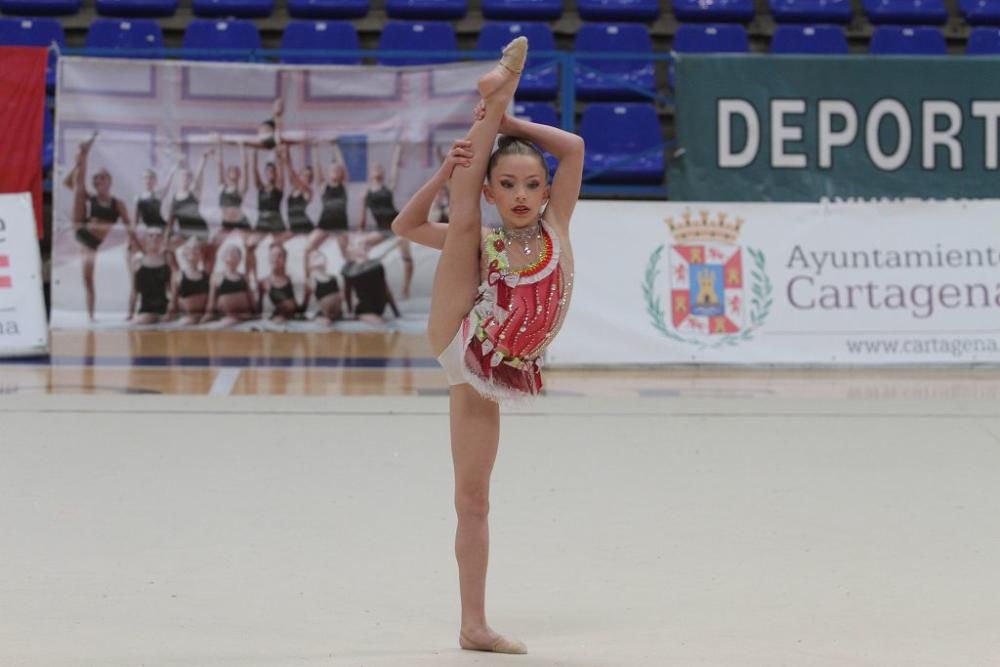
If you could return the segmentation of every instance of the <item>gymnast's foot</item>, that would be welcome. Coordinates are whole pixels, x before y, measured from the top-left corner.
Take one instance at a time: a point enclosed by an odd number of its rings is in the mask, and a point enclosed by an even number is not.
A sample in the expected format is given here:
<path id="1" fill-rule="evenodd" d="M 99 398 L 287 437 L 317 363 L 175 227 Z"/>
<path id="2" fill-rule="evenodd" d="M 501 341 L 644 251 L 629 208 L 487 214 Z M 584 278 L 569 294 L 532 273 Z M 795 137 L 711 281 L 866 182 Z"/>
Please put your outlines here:
<path id="1" fill-rule="evenodd" d="M 478 84 L 478 89 L 482 97 L 486 98 L 499 90 L 506 85 L 516 87 L 525 63 L 528 44 L 527 38 L 520 36 L 511 41 L 503 50 L 503 55 L 495 68 L 480 78 Z"/>
<path id="2" fill-rule="evenodd" d="M 462 649 L 485 651 L 510 654 L 527 654 L 526 645 L 521 641 L 505 637 L 493 631 L 487 627 L 481 627 L 476 629 L 462 630 L 460 634 L 460 645 Z"/>

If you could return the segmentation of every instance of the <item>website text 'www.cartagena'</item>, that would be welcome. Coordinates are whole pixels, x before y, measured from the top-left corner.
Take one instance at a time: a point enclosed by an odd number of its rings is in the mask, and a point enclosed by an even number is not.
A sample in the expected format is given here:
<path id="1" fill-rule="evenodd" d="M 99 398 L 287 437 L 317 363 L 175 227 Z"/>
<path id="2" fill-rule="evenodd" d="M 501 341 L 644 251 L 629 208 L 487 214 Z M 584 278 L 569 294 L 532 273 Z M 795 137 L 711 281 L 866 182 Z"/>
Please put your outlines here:
<path id="1" fill-rule="evenodd" d="M 886 338 L 845 341 L 848 353 L 852 355 L 865 356 L 918 355 L 949 355 L 956 358 L 994 353 L 1000 353 L 1000 340 L 993 338 L 961 338 L 927 337 L 915 338 L 900 337 L 896 338 Z"/>

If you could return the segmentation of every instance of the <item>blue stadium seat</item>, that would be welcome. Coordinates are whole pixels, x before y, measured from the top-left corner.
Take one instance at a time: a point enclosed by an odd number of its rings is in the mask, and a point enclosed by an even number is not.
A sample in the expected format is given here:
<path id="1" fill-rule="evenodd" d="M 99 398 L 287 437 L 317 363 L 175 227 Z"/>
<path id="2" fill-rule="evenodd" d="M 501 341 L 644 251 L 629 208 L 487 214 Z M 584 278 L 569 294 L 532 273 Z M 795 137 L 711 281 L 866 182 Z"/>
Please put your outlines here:
<path id="1" fill-rule="evenodd" d="M 184 49 L 217 50 L 230 50 L 235 49 L 248 50 L 261 48 L 260 34 L 253 22 L 245 19 L 217 20 L 205 19 L 192 19 L 184 33 L 183 44 Z M 251 59 L 250 54 L 204 54 L 185 57 L 190 60 L 235 61 L 246 61 Z"/>
<path id="2" fill-rule="evenodd" d="M 514 107 L 514 116 L 518 118 L 523 118 L 532 122 L 556 127 L 560 127 L 556 110 L 551 104 L 540 102 L 515 102 Z"/>
<path id="3" fill-rule="evenodd" d="M 942 0 L 864 0 L 863 4 L 866 16 L 873 24 L 944 24 L 947 19 L 947 11 Z"/>
<path id="4" fill-rule="evenodd" d="M 54 18 L 0 18 L 0 46 L 49 46 L 54 43 L 61 47 L 66 47 L 64 31 L 60 21 Z M 55 51 L 50 51 L 46 80 L 47 87 L 51 90 L 55 87 L 57 55 Z"/>
<path id="5" fill-rule="evenodd" d="M 577 10 L 581 18 L 587 21 L 609 22 L 630 21 L 653 22 L 660 16 L 660 5 L 658 0 L 577 0 Z"/>
<path id="6" fill-rule="evenodd" d="M 581 100 L 609 100 L 644 99 L 649 98 L 634 88 L 645 90 L 655 92 L 655 71 L 653 60 L 619 60 L 600 58 L 583 58 L 585 52 L 612 52 L 649 54 L 653 53 L 652 42 L 647 28 L 640 24 L 584 24 L 577 31 L 574 44 L 574 50 L 578 57 L 575 75 L 576 97 Z"/>
<path id="7" fill-rule="evenodd" d="M 561 17 L 563 10 L 562 0 L 481 0 L 481 10 L 485 18 L 493 20 L 516 20 L 553 21 Z"/>
<path id="8" fill-rule="evenodd" d="M 960 11 L 968 23 L 974 25 L 1000 25 L 1000 0 L 959 0 Z"/>
<path id="9" fill-rule="evenodd" d="M 945 55 L 947 50 L 944 36 L 940 29 L 934 27 L 920 26 L 909 27 L 897 26 L 875 26 L 870 43 L 870 52 L 874 54 L 907 55 Z"/>
<path id="10" fill-rule="evenodd" d="M 443 22 L 420 22 L 394 21 L 386 24 L 382 30 L 379 43 L 379 50 L 434 51 L 457 51 L 457 40 L 455 32 L 450 24 Z M 455 59 L 447 57 L 380 56 L 378 60 L 379 64 L 394 66 L 421 65 L 438 62 L 449 62 Z"/>
<path id="11" fill-rule="evenodd" d="M 360 44 L 357 32 L 353 25 L 346 21 L 293 21 L 288 23 L 284 32 L 281 45 L 282 52 L 281 59 L 282 63 L 301 64 L 361 64 L 361 57 L 313 55 L 296 55 L 294 49 L 305 49 L 318 50 L 323 49 L 360 50 Z"/>
<path id="12" fill-rule="evenodd" d="M 97 0 L 97 11 L 101 16 L 128 18 L 141 17 L 170 17 L 176 13 L 178 6 L 178 0 Z"/>
<path id="13" fill-rule="evenodd" d="M 852 22 L 854 11 L 850 0 L 770 0 L 770 7 L 772 15 L 778 23 L 792 23 L 796 22 L 811 23 L 827 23 L 846 24 Z"/>
<path id="14" fill-rule="evenodd" d="M 675 34 L 673 45 L 673 51 L 680 53 L 745 53 L 749 51 L 749 44 L 747 32 L 740 24 L 685 24 L 679 26 Z M 672 62 L 668 74 L 668 81 L 671 89 L 674 85 L 674 67 Z"/>
<path id="15" fill-rule="evenodd" d="M 538 22 L 512 23 L 497 23 L 485 22 L 480 32 L 476 50 L 494 52 L 499 55 L 503 47 L 514 38 L 521 35 L 527 37 L 530 45 L 528 59 L 516 93 L 516 99 L 537 99 L 548 100 L 555 99 L 558 89 L 558 64 L 552 59 L 546 60 L 533 56 L 532 52 L 555 51 L 556 47 L 553 33 L 547 24 Z"/>
<path id="16" fill-rule="evenodd" d="M 972 55 L 993 55 L 1000 54 L 1000 27 L 976 27 L 971 30 L 968 39 L 967 44 L 966 53 Z"/>
<path id="17" fill-rule="evenodd" d="M 673 12 L 678 21 L 711 22 L 749 22 L 754 16 L 753 0 L 673 0 Z"/>
<path id="18" fill-rule="evenodd" d="M 79 12 L 82 6 L 82 0 L 0 0 L 0 11 L 7 15 L 41 16 L 71 15 Z"/>
<path id="19" fill-rule="evenodd" d="M 342 19 L 361 18 L 367 15 L 370 7 L 370 0 L 289 0 L 288 5 L 289 14 L 294 18 Z"/>
<path id="20" fill-rule="evenodd" d="M 155 19 L 122 19 L 100 18 L 92 21 L 85 43 L 86 48 L 125 50 L 138 50 L 149 51 L 148 55 L 139 55 L 135 53 L 117 54 L 101 54 L 122 57 L 162 57 L 163 37 L 161 28 Z"/>
<path id="21" fill-rule="evenodd" d="M 525 119 L 531 122 L 555 127 L 559 127 L 558 117 L 555 108 L 550 104 L 539 102 L 530 102 L 526 103 L 516 102 L 513 109 L 513 115 L 517 118 Z M 554 173 L 558 165 L 558 161 L 549 152 L 542 151 L 548 165 L 550 176 Z"/>
<path id="22" fill-rule="evenodd" d="M 584 177 L 587 182 L 596 183 L 607 182 L 627 184 L 662 183 L 664 176 L 664 150 L 660 123 L 653 103 L 597 103 L 588 106 L 583 112 L 579 133 L 584 139 L 587 146 L 584 170 Z"/>
<path id="23" fill-rule="evenodd" d="M 390 18 L 424 20 L 446 20 L 463 18 L 467 12 L 467 0 L 386 0 L 385 5 L 386 13 Z"/>
<path id="24" fill-rule="evenodd" d="M 211 18 L 218 17 L 241 18 L 264 18 L 270 16 L 274 9 L 274 0 L 194 0 L 193 7 L 195 16 Z"/>
<path id="25" fill-rule="evenodd" d="M 792 25 L 786 24 L 777 26 L 773 35 L 770 49 L 772 53 L 799 54 L 847 54 L 849 50 L 846 35 L 842 27 L 834 25 Z"/>

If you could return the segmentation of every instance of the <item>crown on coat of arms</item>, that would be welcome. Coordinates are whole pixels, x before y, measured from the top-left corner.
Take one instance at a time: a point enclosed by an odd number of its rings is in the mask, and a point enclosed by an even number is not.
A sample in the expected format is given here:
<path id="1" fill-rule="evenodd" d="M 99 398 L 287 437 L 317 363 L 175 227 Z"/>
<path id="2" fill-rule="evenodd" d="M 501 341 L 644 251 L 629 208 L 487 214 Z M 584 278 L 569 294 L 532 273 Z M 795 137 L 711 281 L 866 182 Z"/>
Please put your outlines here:
<path id="1" fill-rule="evenodd" d="M 737 218 L 733 221 L 729 221 L 725 213 L 719 213 L 713 218 L 708 211 L 700 211 L 697 218 L 689 211 L 685 211 L 678 222 L 672 216 L 664 219 L 673 237 L 677 242 L 704 241 L 717 241 L 726 243 L 735 244 L 738 239 L 741 227 L 745 221 L 741 218 Z"/>

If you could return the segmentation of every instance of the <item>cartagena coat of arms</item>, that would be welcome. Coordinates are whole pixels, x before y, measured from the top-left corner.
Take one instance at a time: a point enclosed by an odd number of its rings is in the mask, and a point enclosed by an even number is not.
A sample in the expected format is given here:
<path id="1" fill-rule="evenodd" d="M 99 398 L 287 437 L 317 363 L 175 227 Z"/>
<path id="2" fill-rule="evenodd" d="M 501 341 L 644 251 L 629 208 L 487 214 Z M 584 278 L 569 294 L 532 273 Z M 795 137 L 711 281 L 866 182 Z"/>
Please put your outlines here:
<path id="1" fill-rule="evenodd" d="M 659 245 L 651 255 L 646 268 L 643 289 L 647 311 L 655 328 L 668 338 L 703 349 L 737 345 L 752 338 L 771 312 L 773 287 L 766 271 L 765 257 L 761 251 L 738 244 L 741 228 L 746 222 L 740 218 L 730 219 L 724 212 L 711 216 L 706 210 L 695 215 L 686 210 L 678 221 L 669 216 L 665 221 L 674 243 Z"/>

